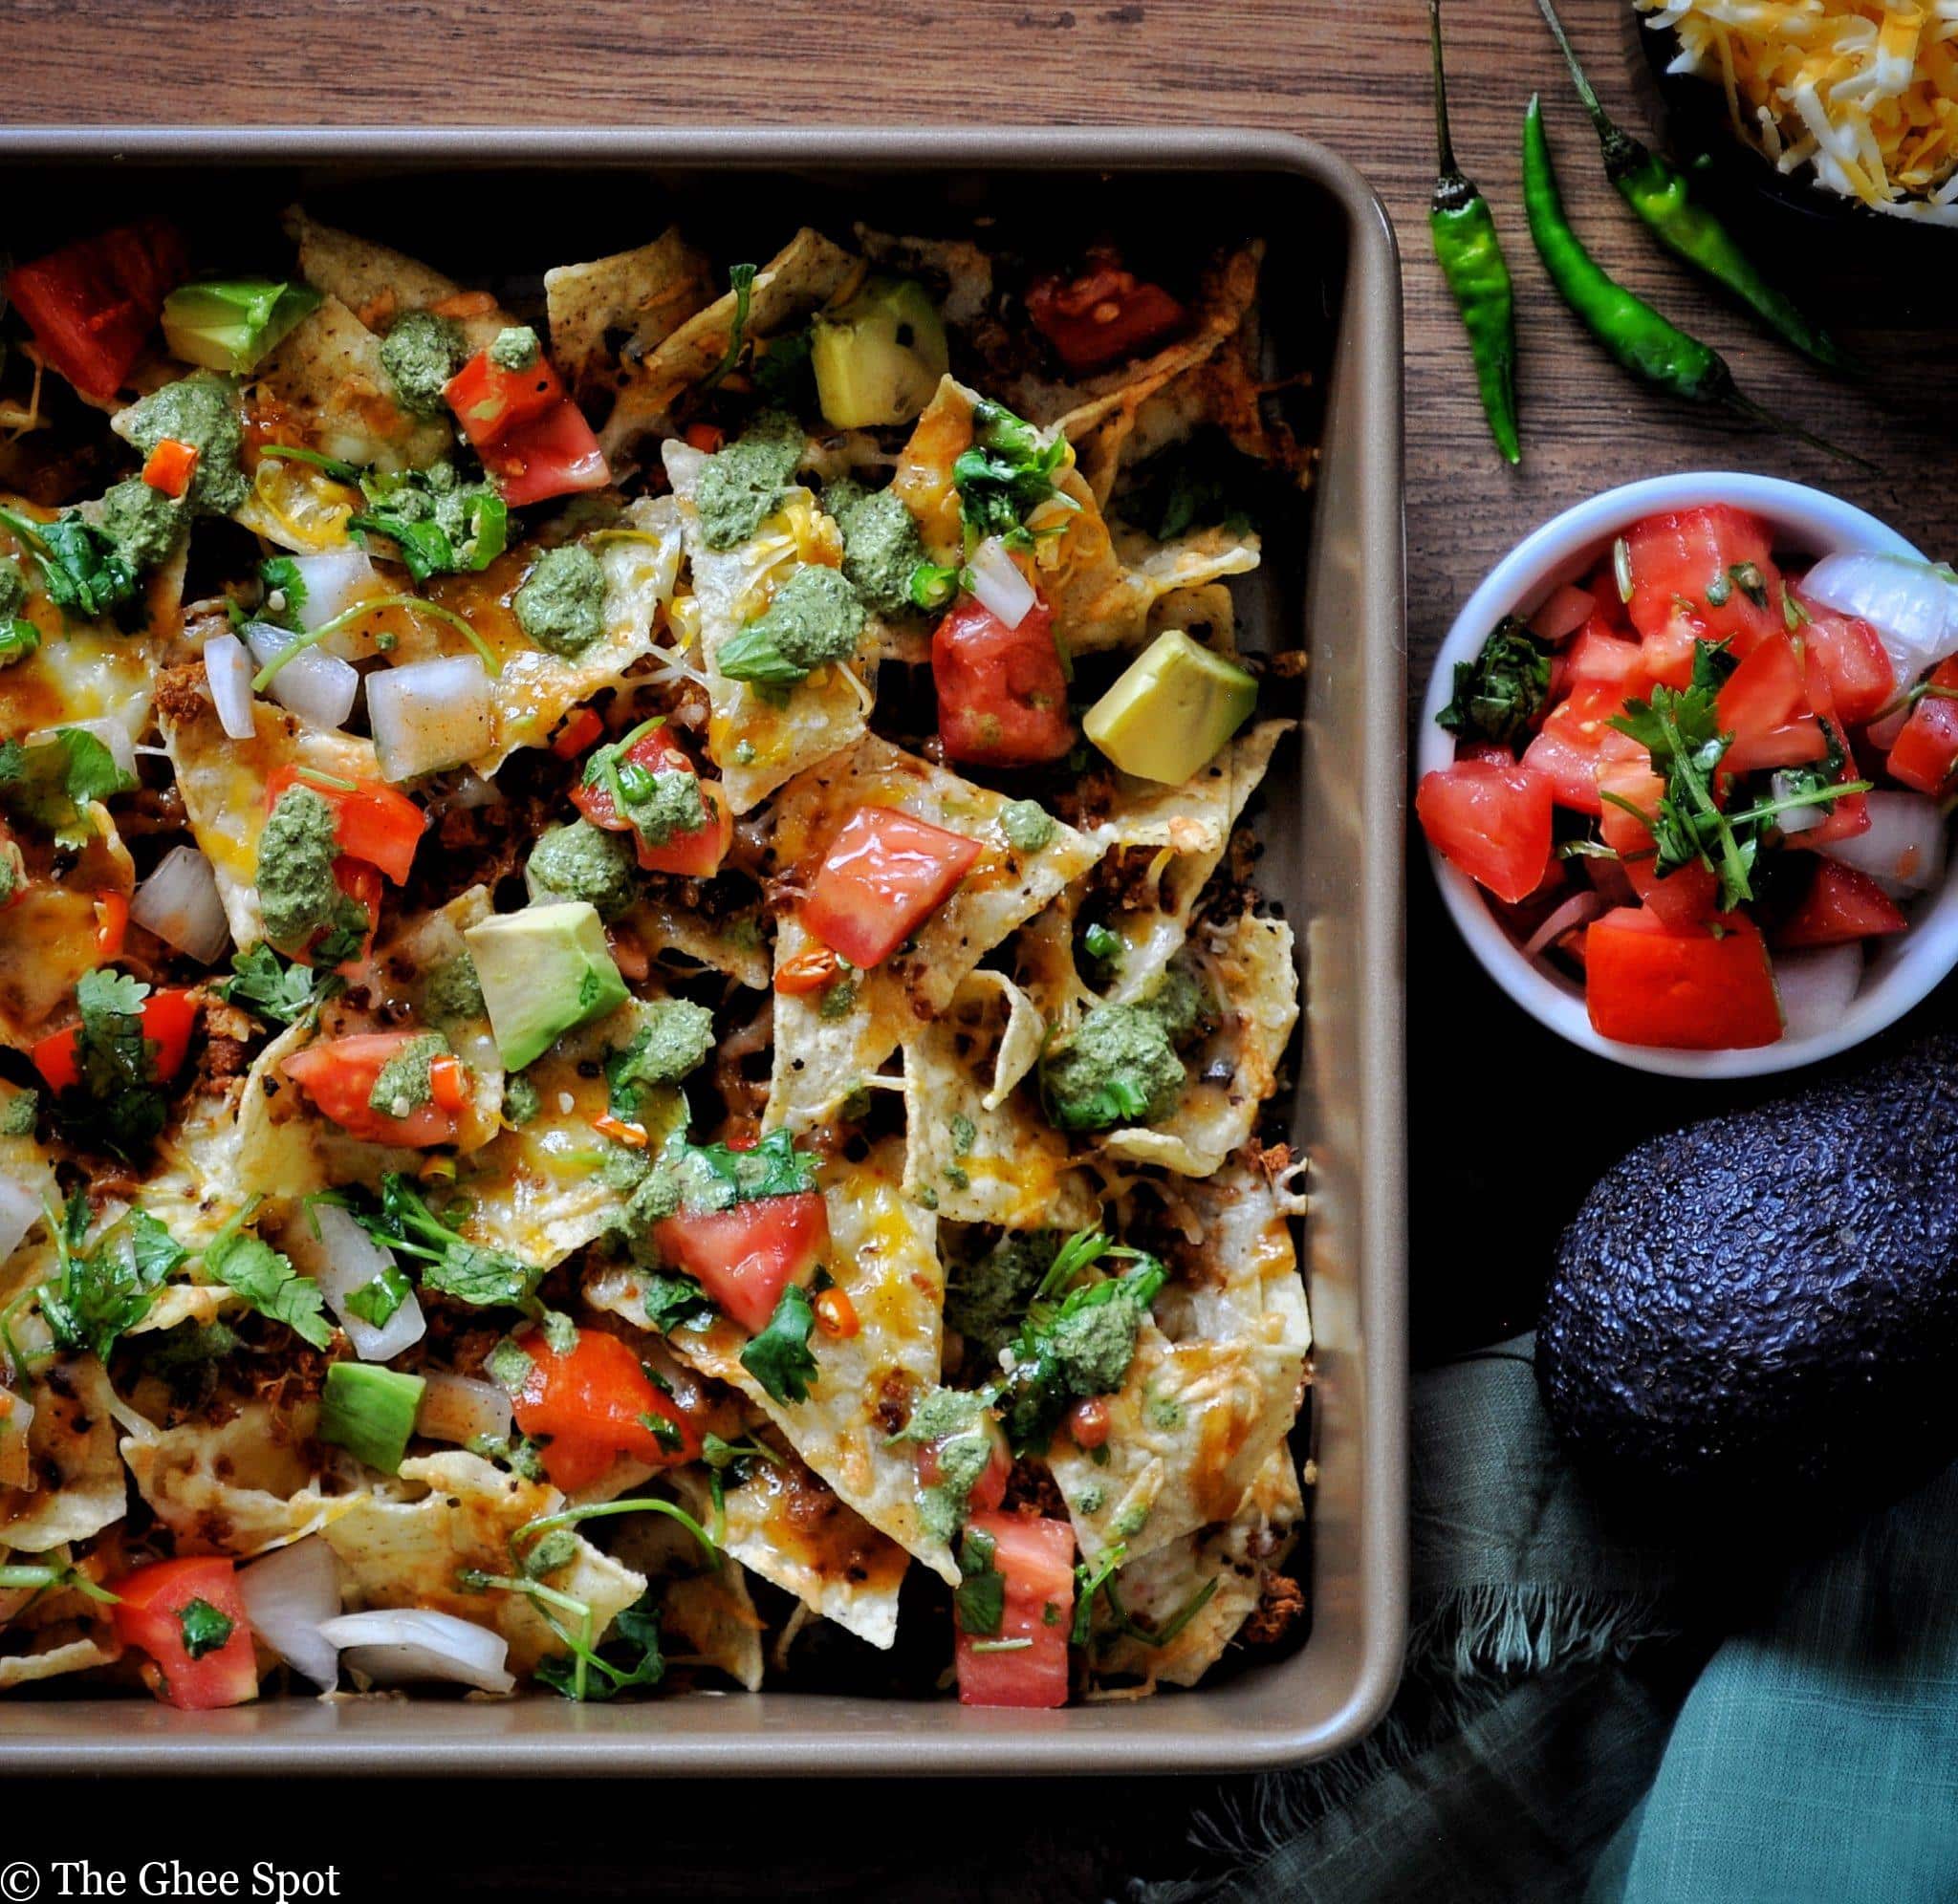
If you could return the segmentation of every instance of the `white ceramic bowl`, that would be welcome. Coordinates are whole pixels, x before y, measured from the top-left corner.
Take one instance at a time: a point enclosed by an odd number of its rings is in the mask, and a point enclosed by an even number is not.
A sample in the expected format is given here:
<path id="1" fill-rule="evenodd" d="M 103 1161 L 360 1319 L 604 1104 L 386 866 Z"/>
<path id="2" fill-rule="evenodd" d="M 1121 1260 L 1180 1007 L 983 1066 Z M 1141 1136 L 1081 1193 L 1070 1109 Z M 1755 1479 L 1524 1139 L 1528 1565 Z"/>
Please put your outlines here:
<path id="1" fill-rule="evenodd" d="M 1813 555 L 1862 550 L 1920 557 L 1916 547 L 1871 515 L 1824 492 L 1782 479 L 1736 473 L 1692 473 L 1645 480 L 1611 489 L 1564 512 L 1528 536 L 1496 566 L 1465 605 L 1442 645 L 1426 693 L 1416 751 L 1418 775 L 1448 766 L 1454 757 L 1454 740 L 1434 719 L 1451 699 L 1454 665 L 1473 659 L 1504 615 L 1530 616 L 1555 589 L 1588 573 L 1631 524 L 1653 513 L 1724 502 L 1746 509 L 1772 525 L 1777 549 Z M 1791 1070 L 1841 1052 L 1886 1028 L 1923 998 L 1958 964 L 1958 870 L 1940 888 L 1907 907 L 1911 928 L 1870 953 L 1860 990 L 1841 1019 L 1825 1031 L 1748 1049 L 1699 1051 L 1632 1046 L 1602 1038 L 1591 1028 L 1580 985 L 1523 953 L 1490 910 L 1480 887 L 1429 848 L 1430 862 L 1454 921 L 1485 968 L 1517 1004 L 1575 1045 L 1635 1069 L 1679 1076 L 1741 1077 Z"/>

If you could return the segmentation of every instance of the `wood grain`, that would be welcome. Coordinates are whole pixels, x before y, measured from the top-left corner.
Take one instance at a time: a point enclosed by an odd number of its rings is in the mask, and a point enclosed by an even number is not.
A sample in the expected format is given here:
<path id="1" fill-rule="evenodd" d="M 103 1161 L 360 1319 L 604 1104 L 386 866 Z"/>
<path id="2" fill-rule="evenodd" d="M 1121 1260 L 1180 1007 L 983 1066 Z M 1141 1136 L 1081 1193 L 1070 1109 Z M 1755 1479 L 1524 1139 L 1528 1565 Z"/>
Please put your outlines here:
<path id="1" fill-rule="evenodd" d="M 12 121 L 654 124 L 722 121 L 1238 124 L 1307 133 L 1358 163 L 1382 194 L 1402 236 L 1407 323 L 1407 445 L 1412 692 L 1419 692 L 1432 647 L 1483 571 L 1528 528 L 1585 494 L 1630 476 L 1698 467 L 1771 470 L 1823 484 L 1874 510 L 1937 553 L 1958 552 L 1958 486 L 1949 481 L 1958 385 L 1951 351 L 1899 324 L 1896 296 L 1872 286 L 1853 335 L 1878 371 L 1867 386 L 1827 383 L 1652 247 L 1602 183 L 1596 147 L 1530 0 L 1451 8 L 1449 62 L 1458 154 L 1493 202 L 1517 280 L 1527 464 L 1516 473 L 1500 465 L 1483 429 L 1464 341 L 1427 247 L 1425 217 L 1433 166 L 1425 13 L 1419 0 L 1255 0 L 1237 5 L 1140 0 L 1099 6 L 723 0 L 712 8 L 656 0 L 584 0 L 575 8 L 459 0 L 245 4 L 240 0 L 0 0 Z M 1521 219 L 1517 179 L 1521 106 L 1533 88 L 1544 93 L 1574 217 L 1605 264 L 1729 354 L 1744 389 L 1876 461 L 1871 473 L 1660 398 L 1628 380 L 1581 333 L 1543 278 Z M 1566 0 L 1565 15 L 1609 103 L 1642 120 L 1623 0 Z"/>

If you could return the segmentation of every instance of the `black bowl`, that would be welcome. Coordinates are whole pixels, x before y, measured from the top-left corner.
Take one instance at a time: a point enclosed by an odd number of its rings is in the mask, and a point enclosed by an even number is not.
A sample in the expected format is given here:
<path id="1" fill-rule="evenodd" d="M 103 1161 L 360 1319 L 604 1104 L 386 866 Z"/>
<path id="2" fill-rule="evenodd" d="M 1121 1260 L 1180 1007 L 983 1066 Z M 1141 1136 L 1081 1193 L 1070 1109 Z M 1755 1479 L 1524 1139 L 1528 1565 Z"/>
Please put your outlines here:
<path id="1" fill-rule="evenodd" d="M 1633 65 L 1635 86 L 1643 76 L 1664 121 L 1667 144 L 1679 162 L 1693 167 L 1697 189 L 1771 269 L 1799 289 L 1804 303 L 1837 323 L 1947 328 L 1958 278 L 1958 227 L 1882 213 L 1815 184 L 1811 169 L 1788 176 L 1736 134 L 1722 87 L 1712 81 L 1665 70 L 1680 49 L 1676 32 L 1647 28 L 1644 16 L 1624 0 L 1622 10 L 1639 48 Z"/>

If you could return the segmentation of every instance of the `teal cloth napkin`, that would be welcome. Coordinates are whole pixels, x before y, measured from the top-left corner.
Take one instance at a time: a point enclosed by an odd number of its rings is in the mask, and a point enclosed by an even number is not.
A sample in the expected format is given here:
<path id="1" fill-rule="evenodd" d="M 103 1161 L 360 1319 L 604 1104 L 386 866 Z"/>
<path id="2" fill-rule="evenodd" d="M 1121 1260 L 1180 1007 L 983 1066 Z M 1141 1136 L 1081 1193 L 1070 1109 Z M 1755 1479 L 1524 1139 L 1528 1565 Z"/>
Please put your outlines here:
<path id="1" fill-rule="evenodd" d="M 1563 1458 L 1537 1401 L 1528 1336 L 1417 1375 L 1413 1397 L 1413 1626 L 1404 1685 L 1386 1722 L 1360 1747 L 1316 1767 L 1223 1784 L 1199 1813 L 1195 1874 L 1134 1886 L 1146 1904 L 1229 1898 L 1342 1904 L 1428 1897 L 1475 1903 L 1583 1898 L 1586 1904 L 1958 1899 L 1958 1468 L 1805 1555 L 1797 1529 L 1778 1551 L 1752 1533 L 1730 1547 L 1602 1505 Z"/>

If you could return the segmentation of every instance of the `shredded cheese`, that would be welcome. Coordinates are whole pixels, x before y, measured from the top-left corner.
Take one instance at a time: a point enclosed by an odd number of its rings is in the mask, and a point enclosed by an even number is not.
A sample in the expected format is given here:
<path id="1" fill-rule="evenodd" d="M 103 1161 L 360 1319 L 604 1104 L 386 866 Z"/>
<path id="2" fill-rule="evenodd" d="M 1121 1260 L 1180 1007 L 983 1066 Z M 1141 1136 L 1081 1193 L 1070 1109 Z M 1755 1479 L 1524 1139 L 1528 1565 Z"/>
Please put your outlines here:
<path id="1" fill-rule="evenodd" d="M 1722 85 L 1737 133 L 1787 175 L 1811 167 L 1817 184 L 1881 212 L 1958 226 L 1958 0 L 1635 0 L 1652 30 L 1675 32 L 1681 48 L 1670 68 Z"/>

